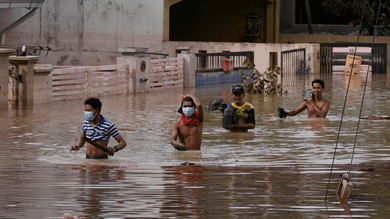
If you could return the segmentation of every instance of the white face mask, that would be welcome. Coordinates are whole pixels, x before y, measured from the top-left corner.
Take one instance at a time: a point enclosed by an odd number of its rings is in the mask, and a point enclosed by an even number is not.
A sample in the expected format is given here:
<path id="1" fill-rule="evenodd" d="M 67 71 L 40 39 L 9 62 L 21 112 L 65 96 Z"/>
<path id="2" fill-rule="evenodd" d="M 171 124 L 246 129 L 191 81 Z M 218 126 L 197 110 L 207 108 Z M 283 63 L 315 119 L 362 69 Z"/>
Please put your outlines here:
<path id="1" fill-rule="evenodd" d="M 96 117 L 92 114 L 94 113 L 90 111 L 85 111 L 85 118 L 87 121 L 91 121 Z"/>
<path id="2" fill-rule="evenodd" d="M 192 107 L 183 107 L 182 110 L 184 115 L 188 117 L 192 116 L 194 113 L 194 108 Z"/>

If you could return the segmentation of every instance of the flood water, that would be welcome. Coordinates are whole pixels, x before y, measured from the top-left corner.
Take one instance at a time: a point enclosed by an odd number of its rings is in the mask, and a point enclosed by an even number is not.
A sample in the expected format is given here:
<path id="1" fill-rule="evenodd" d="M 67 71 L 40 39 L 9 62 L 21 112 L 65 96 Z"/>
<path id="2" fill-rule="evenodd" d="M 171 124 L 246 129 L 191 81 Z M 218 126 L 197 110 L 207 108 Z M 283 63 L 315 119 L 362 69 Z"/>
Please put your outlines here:
<path id="1" fill-rule="evenodd" d="M 246 100 L 255 106 L 256 128 L 246 133 L 229 133 L 222 128 L 220 111 L 207 112 L 207 104 L 214 99 L 221 98 L 224 91 L 230 92 L 231 84 L 212 85 L 188 89 L 171 89 L 127 96 L 102 97 L 102 115 L 115 124 L 129 145 L 108 160 L 85 160 L 85 146 L 78 152 L 69 153 L 69 148 L 76 143 L 81 131 L 84 114 L 83 100 L 37 105 L 30 109 L 2 111 L 0 117 L 1 128 L 0 179 L 0 218 L 61 218 L 64 213 L 91 218 L 353 218 L 388 218 L 390 214 L 390 120 L 361 120 L 352 165 L 351 160 L 363 90 L 364 80 L 352 78 L 339 138 L 332 176 L 327 190 L 329 176 L 345 98 L 347 81 L 342 75 L 318 76 L 325 80 L 326 89 L 322 96 L 332 99 L 327 119 L 308 119 L 305 111 L 296 116 L 281 120 L 276 117 L 276 107 L 281 106 L 291 110 L 303 103 L 301 93 L 289 93 L 279 96 L 247 95 Z M 179 118 L 178 110 L 181 93 L 195 93 L 204 105 L 205 118 L 202 147 L 200 151 L 176 151 L 170 144 L 171 125 Z M 373 75 L 367 87 L 362 116 L 379 115 L 390 115 L 390 88 L 385 75 Z M 336 193 L 341 174 L 351 170 L 352 194 L 347 205 L 340 205 Z M 296 90 L 302 91 L 309 86 L 310 80 L 302 76 L 297 78 Z M 115 145 L 115 140 L 111 138 L 109 146 Z M 328 193 L 327 202 L 323 201 Z"/>

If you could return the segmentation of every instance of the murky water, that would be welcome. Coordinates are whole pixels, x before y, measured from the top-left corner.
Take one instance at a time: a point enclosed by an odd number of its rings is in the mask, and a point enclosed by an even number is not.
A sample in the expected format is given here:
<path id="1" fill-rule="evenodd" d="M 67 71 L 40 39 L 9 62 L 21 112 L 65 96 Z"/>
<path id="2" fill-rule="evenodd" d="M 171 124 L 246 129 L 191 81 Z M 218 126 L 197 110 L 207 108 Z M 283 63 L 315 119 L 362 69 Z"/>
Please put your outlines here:
<path id="1" fill-rule="evenodd" d="M 108 160 L 85 160 L 85 147 L 76 153 L 69 153 L 69 147 L 75 144 L 80 133 L 84 112 L 83 100 L 56 103 L 45 105 L 35 105 L 33 109 L 3 112 L 0 116 L 2 146 L 0 156 L 0 218 L 60 218 L 65 213 L 92 218 L 292 218 L 388 218 L 390 214 L 390 145 L 390 121 L 361 120 L 353 161 L 350 165 L 362 95 L 364 79 L 354 78 L 351 84 L 341 130 L 332 178 L 328 192 L 328 203 L 324 202 L 346 91 L 346 79 L 341 75 L 322 76 L 326 83 L 325 97 L 331 98 L 332 103 L 327 119 L 308 119 L 306 112 L 284 120 L 276 118 L 276 106 L 294 109 L 302 103 L 302 96 L 298 93 L 291 93 L 275 96 L 247 95 L 246 100 L 255 106 L 257 128 L 245 134 L 228 133 L 221 127 L 221 112 L 206 112 L 202 147 L 201 151 L 183 152 L 175 151 L 170 144 L 171 125 L 179 118 L 177 111 L 180 102 L 179 95 L 183 93 L 196 93 L 206 109 L 208 102 L 221 97 L 222 91 L 229 91 L 231 84 L 205 86 L 194 89 L 174 89 L 131 96 L 102 97 L 102 114 L 115 124 L 128 143 L 128 147 Z M 390 87 L 386 83 L 386 76 L 374 75 L 367 88 L 362 116 L 379 115 L 390 115 Z M 350 170 L 354 187 L 348 205 L 341 206 L 335 194 L 339 181 L 339 175 Z M 304 78 L 298 78 L 298 90 L 304 90 Z M 115 145 L 113 138 L 108 145 Z"/>

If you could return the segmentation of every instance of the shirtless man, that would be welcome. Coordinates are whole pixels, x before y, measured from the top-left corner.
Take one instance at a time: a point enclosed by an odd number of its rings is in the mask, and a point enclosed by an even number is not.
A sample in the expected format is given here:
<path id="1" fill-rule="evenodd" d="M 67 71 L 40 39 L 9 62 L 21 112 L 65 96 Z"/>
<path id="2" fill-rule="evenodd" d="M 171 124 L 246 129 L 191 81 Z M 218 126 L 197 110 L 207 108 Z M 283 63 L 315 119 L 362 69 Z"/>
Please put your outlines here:
<path id="1" fill-rule="evenodd" d="M 182 96 L 182 101 L 181 106 L 178 112 L 182 114 L 180 119 L 174 123 L 172 127 L 171 144 L 174 147 L 179 150 L 200 150 L 201 146 L 203 126 L 203 120 L 204 116 L 201 102 L 193 95 Z"/>
<path id="2" fill-rule="evenodd" d="M 117 152 L 122 149 L 126 147 L 127 143 L 119 133 L 117 129 L 114 124 L 107 120 L 100 114 L 102 105 L 101 101 L 97 98 L 87 98 L 84 103 L 85 107 L 85 118 L 82 129 L 82 133 L 78 141 L 77 145 L 70 148 L 70 152 L 73 151 L 77 151 L 85 145 L 86 138 L 102 146 L 107 149 L 108 153 L 94 146 L 90 143 L 87 143 L 86 155 L 86 159 L 107 159 L 108 155 L 113 156 Z M 108 142 L 111 135 L 118 143 L 118 145 L 113 147 L 108 147 Z"/>
<path id="3" fill-rule="evenodd" d="M 297 109 L 287 112 L 287 116 L 294 116 L 298 114 L 304 110 L 305 109 L 307 109 L 309 119 L 310 118 L 314 118 L 316 117 L 325 118 L 328 112 L 330 104 L 330 100 L 322 97 L 322 94 L 325 88 L 324 81 L 319 79 L 316 79 L 312 81 L 312 88 L 314 96 L 314 100 L 310 97 L 303 102 Z"/>
<path id="4" fill-rule="evenodd" d="M 234 102 L 232 104 L 235 109 L 235 113 L 238 117 L 238 121 L 229 128 L 229 131 L 238 132 L 247 132 L 249 128 L 250 129 L 254 129 L 255 127 L 255 116 L 254 109 L 253 105 L 249 103 L 244 101 L 245 95 L 245 91 L 243 86 L 239 85 L 234 85 L 232 88 L 232 92 L 231 96 Z"/>

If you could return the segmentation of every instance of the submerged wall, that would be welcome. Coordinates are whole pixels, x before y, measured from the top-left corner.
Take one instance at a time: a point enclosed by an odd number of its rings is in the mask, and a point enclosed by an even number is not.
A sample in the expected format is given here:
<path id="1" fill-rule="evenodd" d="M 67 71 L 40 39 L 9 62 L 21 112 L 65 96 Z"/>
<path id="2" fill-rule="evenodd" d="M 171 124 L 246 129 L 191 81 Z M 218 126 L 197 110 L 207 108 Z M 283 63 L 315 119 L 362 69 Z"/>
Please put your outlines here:
<path id="1" fill-rule="evenodd" d="M 163 33 L 163 0 L 50 0 L 46 0 L 42 8 L 31 18 L 13 30 L 7 33 L 5 45 L 14 45 L 18 46 L 27 45 L 39 45 L 44 47 L 48 46 L 52 49 L 46 58 L 46 51 L 41 56 L 40 62 L 58 65 L 100 65 L 116 63 L 116 58 L 121 54 L 117 52 L 118 48 L 127 47 L 148 47 L 150 51 L 161 51 L 161 44 Z M 3 29 L 27 13 L 29 9 L 0 9 L 0 29 Z"/>
<path id="2" fill-rule="evenodd" d="M 215 84 L 228 83 L 237 82 L 237 83 L 242 81 L 242 74 L 243 74 L 247 77 L 251 76 L 252 75 L 251 71 L 247 70 L 235 70 L 237 71 L 222 72 L 224 71 L 212 72 L 208 72 L 196 73 L 195 76 L 195 82 L 196 86 L 210 85 Z"/>

